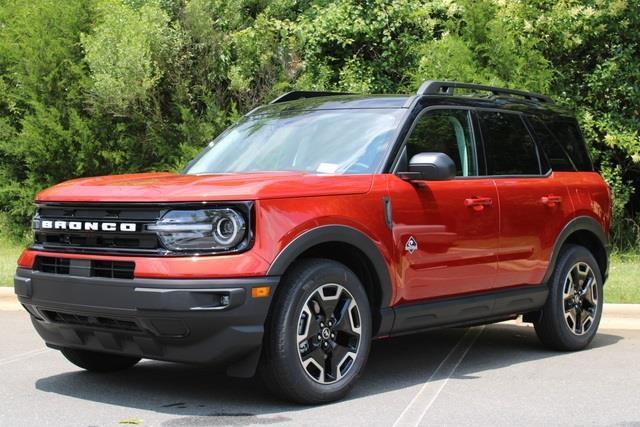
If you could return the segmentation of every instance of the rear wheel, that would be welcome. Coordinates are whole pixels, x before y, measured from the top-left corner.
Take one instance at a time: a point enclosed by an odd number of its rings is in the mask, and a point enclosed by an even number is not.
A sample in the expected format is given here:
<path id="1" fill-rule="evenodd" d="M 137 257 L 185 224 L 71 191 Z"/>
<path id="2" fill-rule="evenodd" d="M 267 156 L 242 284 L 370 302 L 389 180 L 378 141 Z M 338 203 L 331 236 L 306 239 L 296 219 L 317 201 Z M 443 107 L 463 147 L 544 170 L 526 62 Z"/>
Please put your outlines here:
<path id="1" fill-rule="evenodd" d="M 598 265 L 594 257 L 586 248 L 576 245 L 567 245 L 563 250 L 558 260 L 555 271 L 550 282 L 550 293 L 539 319 L 534 324 L 537 335 L 545 345 L 558 350 L 580 350 L 589 344 L 595 336 L 598 328 L 602 312 L 603 297 L 602 276 Z"/>
<path id="2" fill-rule="evenodd" d="M 141 359 L 136 357 L 132 357 L 91 351 L 78 349 L 65 348 L 60 350 L 67 360 L 79 367 L 92 372 L 112 372 L 127 369 L 138 363 Z"/>
<path id="3" fill-rule="evenodd" d="M 366 362 L 371 340 L 371 315 L 368 298 L 357 276 L 345 266 L 337 262 L 329 260 L 312 259 L 299 262 L 284 276 L 267 323 L 261 368 L 261 374 L 267 386 L 282 397 L 301 403 L 312 404 L 329 402 L 343 397 L 351 388 L 359 376 Z"/>

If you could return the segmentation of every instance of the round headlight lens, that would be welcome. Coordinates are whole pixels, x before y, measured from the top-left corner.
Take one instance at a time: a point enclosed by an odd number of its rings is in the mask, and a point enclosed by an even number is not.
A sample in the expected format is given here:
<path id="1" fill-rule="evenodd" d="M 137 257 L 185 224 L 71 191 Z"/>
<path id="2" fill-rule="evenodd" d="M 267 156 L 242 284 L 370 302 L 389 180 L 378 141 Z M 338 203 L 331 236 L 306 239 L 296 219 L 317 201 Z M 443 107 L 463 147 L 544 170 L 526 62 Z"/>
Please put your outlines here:
<path id="1" fill-rule="evenodd" d="M 224 215 L 220 216 L 215 226 L 214 237 L 221 245 L 233 246 L 238 243 L 238 239 L 242 238 L 244 234 L 244 220 L 238 213 L 232 210 L 227 210 Z"/>

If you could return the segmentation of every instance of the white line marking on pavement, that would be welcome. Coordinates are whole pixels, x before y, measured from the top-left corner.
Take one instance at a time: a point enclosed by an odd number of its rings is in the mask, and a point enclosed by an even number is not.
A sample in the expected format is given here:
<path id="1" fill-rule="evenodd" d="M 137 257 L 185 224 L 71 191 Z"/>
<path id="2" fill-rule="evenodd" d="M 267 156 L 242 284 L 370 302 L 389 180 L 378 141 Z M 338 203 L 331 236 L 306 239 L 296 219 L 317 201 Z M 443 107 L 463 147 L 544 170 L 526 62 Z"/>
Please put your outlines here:
<path id="1" fill-rule="evenodd" d="M 43 348 L 22 353 L 9 357 L 0 360 L 0 366 L 27 359 L 34 357 L 52 350 L 48 348 Z"/>
<path id="2" fill-rule="evenodd" d="M 469 328 L 443 360 L 400 415 L 394 424 L 394 427 L 405 426 L 418 426 L 425 416 L 428 411 L 444 388 L 475 342 L 481 334 L 485 327 Z M 433 379 L 437 377 L 441 377 L 436 380 Z"/>

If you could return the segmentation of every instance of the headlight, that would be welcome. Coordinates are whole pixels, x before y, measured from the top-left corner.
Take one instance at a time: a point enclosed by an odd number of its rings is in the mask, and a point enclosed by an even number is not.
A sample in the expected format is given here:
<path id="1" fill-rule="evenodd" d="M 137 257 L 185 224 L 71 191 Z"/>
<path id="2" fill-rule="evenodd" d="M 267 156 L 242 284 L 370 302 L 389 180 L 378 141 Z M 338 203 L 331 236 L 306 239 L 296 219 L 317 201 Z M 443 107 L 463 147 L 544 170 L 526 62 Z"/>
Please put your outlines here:
<path id="1" fill-rule="evenodd" d="M 229 251 L 237 248 L 246 241 L 247 233 L 246 221 L 241 213 L 231 208 L 211 208 L 213 209 L 190 210 L 172 210 L 168 212 L 155 224 L 148 225 L 147 230 L 157 232 L 160 239 L 167 249 L 177 251 Z"/>

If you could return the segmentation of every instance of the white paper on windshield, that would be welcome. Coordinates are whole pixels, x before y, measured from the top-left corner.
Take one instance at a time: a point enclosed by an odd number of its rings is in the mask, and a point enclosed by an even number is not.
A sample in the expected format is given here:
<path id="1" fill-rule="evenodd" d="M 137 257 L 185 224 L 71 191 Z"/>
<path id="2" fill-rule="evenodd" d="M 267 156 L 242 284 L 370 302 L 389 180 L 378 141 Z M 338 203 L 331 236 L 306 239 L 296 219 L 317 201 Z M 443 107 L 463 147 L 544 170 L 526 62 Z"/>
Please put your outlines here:
<path id="1" fill-rule="evenodd" d="M 320 163 L 317 168 L 316 171 L 319 173 L 326 173 L 331 174 L 336 172 L 339 166 L 338 164 L 328 163 Z"/>

